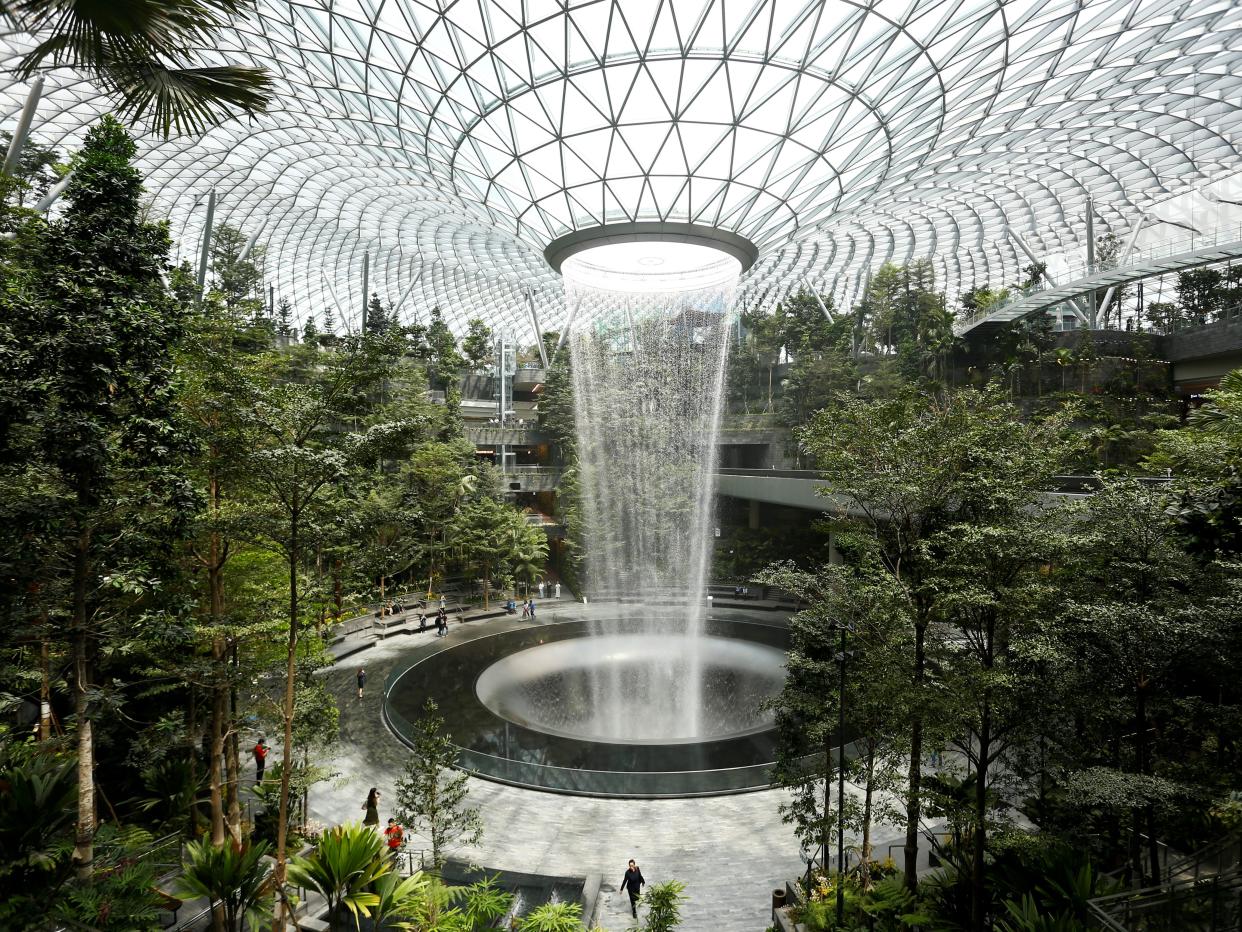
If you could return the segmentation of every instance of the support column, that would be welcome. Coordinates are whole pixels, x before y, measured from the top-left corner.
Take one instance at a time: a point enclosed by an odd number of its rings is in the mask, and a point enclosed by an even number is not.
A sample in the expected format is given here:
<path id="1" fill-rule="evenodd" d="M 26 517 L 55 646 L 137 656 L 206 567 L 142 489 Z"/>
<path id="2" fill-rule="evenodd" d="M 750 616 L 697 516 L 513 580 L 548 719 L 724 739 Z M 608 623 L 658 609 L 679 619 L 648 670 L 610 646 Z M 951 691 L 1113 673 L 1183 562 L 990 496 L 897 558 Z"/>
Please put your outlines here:
<path id="1" fill-rule="evenodd" d="M 239 262 L 246 260 L 253 250 L 259 238 L 267 226 L 267 221 L 265 218 L 256 230 L 248 239 L 244 247 L 238 257 Z"/>
<path id="2" fill-rule="evenodd" d="M 581 297 L 571 308 L 566 322 L 559 338 L 550 363 L 554 362 L 559 353 L 566 343 L 575 320 L 578 310 L 582 302 Z"/>
<path id="3" fill-rule="evenodd" d="M 546 371 L 549 366 L 549 360 L 546 348 L 544 343 L 535 305 L 532 292 L 529 289 L 526 293 L 526 299 L 535 337 L 536 344 L 544 370 Z"/>
<path id="4" fill-rule="evenodd" d="M 362 305 L 361 326 L 360 333 L 365 334 L 367 329 L 368 308 L 369 296 L 369 253 L 365 251 L 363 255 L 362 272 Z"/>
<path id="5" fill-rule="evenodd" d="M 756 499 L 750 499 L 748 505 L 748 528 L 752 530 L 758 530 L 761 526 L 761 502 Z"/>
<path id="6" fill-rule="evenodd" d="M 206 284 L 207 271 L 210 259 L 210 249 L 213 230 L 214 216 L 216 204 L 216 193 L 213 188 L 208 195 L 207 209 L 203 232 L 199 267 L 197 280 L 198 298 L 202 301 Z"/>
<path id="7" fill-rule="evenodd" d="M 1008 226 L 1005 230 L 1014 242 L 1033 264 L 1039 265 L 1042 260 L 1038 259 L 1034 252 L 1017 231 Z M 1090 325 L 1090 319 L 1086 309 L 1079 299 L 1071 297 L 1068 301 L 1071 308 L 1082 324 Z M 1051 287 L 1056 287 L 1056 283 L 1052 276 L 1045 269 L 1043 277 Z"/>
<path id="8" fill-rule="evenodd" d="M 1088 275 L 1094 275 L 1096 268 L 1096 249 L 1094 229 L 1094 214 L 1093 199 L 1088 197 L 1086 203 L 1087 270 Z M 1089 323 L 1092 330 L 1097 329 L 1098 319 L 1098 303 L 1095 288 L 1089 292 Z"/>
<path id="9" fill-rule="evenodd" d="M 6 175 L 12 177 L 19 166 L 21 153 L 27 138 L 41 95 L 44 84 L 44 77 L 37 77 L 31 87 L 15 128 L 1 171 Z"/>
<path id="10" fill-rule="evenodd" d="M 804 276 L 802 279 L 804 285 L 814 298 L 825 315 L 830 324 L 835 322 L 833 316 L 820 296 L 817 290 L 813 288 L 808 279 Z"/>

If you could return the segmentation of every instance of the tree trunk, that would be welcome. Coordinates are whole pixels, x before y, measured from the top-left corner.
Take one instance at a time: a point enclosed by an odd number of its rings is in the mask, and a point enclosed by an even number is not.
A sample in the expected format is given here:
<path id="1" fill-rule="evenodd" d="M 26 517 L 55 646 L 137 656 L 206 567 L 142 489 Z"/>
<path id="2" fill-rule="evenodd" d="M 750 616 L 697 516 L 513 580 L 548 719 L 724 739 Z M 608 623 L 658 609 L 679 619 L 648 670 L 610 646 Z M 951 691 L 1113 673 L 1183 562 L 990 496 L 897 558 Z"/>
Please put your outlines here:
<path id="1" fill-rule="evenodd" d="M 987 808 L 987 779 L 991 740 L 991 716 L 989 702 L 985 699 L 980 722 L 978 759 L 975 778 L 974 822 L 972 869 L 972 926 L 975 932 L 984 932 L 987 926 L 987 901 L 985 883 L 985 858 L 987 838 L 986 828 Z"/>
<path id="2" fill-rule="evenodd" d="M 1135 707 L 1136 750 L 1136 764 L 1139 775 L 1144 777 L 1148 773 L 1146 711 L 1146 677 L 1140 673 L 1136 686 Z M 1142 864 L 1142 847 L 1140 835 L 1145 822 L 1145 807 L 1135 807 L 1132 813 L 1133 818 L 1132 839 L 1130 849 L 1138 886 L 1144 886 L 1147 882 L 1147 876 Z M 1157 882 L 1153 876 L 1152 883 Z"/>
<path id="3" fill-rule="evenodd" d="M 286 878 L 290 779 L 292 767 L 292 737 L 297 659 L 299 608 L 298 598 L 299 530 L 300 513 L 295 492 L 290 519 L 290 533 L 288 554 L 289 578 L 289 622 L 285 692 L 282 711 L 283 729 L 282 769 L 279 799 L 276 856 L 273 884 L 279 892 L 283 889 Z M 285 901 L 281 897 L 274 926 L 275 932 L 284 932 L 287 922 Z"/>
<path id="4" fill-rule="evenodd" d="M 335 621 L 339 621 L 343 613 L 343 599 L 342 558 L 338 557 L 333 560 L 333 572 Z"/>
<path id="5" fill-rule="evenodd" d="M 987 901 L 985 883 L 985 857 L 987 841 L 987 782 L 991 752 L 992 732 L 992 718 L 990 702 L 990 690 L 986 685 L 983 692 L 979 728 L 979 743 L 975 782 L 973 855 L 972 862 L 972 926 L 976 932 L 984 932 L 987 926 Z M 995 653 L 996 619 L 989 612 L 984 633 L 982 665 L 989 674 L 995 668 Z"/>
<path id="6" fill-rule="evenodd" d="M 240 844 L 242 840 L 240 792 L 240 744 L 238 730 L 238 709 L 237 690 L 235 685 L 238 668 L 238 646 L 234 640 L 229 647 L 231 680 L 229 688 L 229 701 L 228 730 L 226 744 L 227 797 L 228 811 L 228 831 L 235 843 Z"/>
<path id="7" fill-rule="evenodd" d="M 50 692 L 49 651 L 47 638 L 41 635 L 40 642 L 40 670 L 41 674 L 40 691 L 39 741 L 45 741 L 51 739 L 52 731 Z M 47 632 L 47 610 L 42 609 L 42 632 Z"/>
<path id="8" fill-rule="evenodd" d="M 225 815 L 222 762 L 224 757 L 228 698 L 228 686 L 222 675 L 222 668 L 227 660 L 223 638 L 215 637 L 212 647 L 213 677 L 211 699 L 209 782 L 210 788 L 211 836 L 213 846 L 223 844 L 225 837 Z"/>
<path id="9" fill-rule="evenodd" d="M 90 555 L 91 530 L 80 526 L 76 543 L 72 585 L 73 604 L 71 634 L 74 663 L 74 682 L 77 743 L 78 810 L 73 858 L 77 880 L 85 883 L 91 881 L 93 873 L 93 840 L 96 832 L 93 731 L 92 727 L 93 705 L 88 694 L 93 688 L 92 654 L 87 629 L 87 591 L 91 566 Z"/>
<path id="10" fill-rule="evenodd" d="M 904 867 L 906 887 L 913 893 L 917 891 L 917 873 L 919 842 L 919 829 L 921 810 L 921 765 L 923 738 L 923 723 L 921 714 L 916 711 L 911 722 L 910 735 L 910 749 L 906 811 L 906 835 L 904 847 Z M 928 621 L 921 617 L 915 624 L 915 645 L 913 671 L 913 683 L 916 693 L 921 694 L 925 670 L 925 638 Z"/>
<path id="11" fill-rule="evenodd" d="M 872 858 L 871 834 L 872 824 L 875 766 L 876 762 L 876 746 L 874 741 L 868 741 L 865 763 L 864 800 L 862 818 L 862 831 L 859 872 L 861 884 L 864 890 L 870 889 L 870 865 Z"/>

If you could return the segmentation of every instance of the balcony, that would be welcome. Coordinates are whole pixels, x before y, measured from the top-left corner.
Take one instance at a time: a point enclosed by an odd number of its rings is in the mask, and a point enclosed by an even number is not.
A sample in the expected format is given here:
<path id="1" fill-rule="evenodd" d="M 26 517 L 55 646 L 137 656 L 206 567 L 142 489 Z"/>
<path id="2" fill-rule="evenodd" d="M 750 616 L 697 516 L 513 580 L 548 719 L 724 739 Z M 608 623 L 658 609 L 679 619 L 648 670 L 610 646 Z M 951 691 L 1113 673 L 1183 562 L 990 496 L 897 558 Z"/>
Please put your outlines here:
<path id="1" fill-rule="evenodd" d="M 502 426 L 467 422 L 464 427 L 464 433 L 467 439 L 477 446 L 493 446 L 497 445 L 520 446 L 537 446 L 549 443 L 549 435 L 537 426 Z"/>
<path id="2" fill-rule="evenodd" d="M 561 473 L 560 468 L 545 466 L 512 466 L 503 473 L 501 477 L 503 492 L 537 492 L 554 491 L 558 485 Z"/>

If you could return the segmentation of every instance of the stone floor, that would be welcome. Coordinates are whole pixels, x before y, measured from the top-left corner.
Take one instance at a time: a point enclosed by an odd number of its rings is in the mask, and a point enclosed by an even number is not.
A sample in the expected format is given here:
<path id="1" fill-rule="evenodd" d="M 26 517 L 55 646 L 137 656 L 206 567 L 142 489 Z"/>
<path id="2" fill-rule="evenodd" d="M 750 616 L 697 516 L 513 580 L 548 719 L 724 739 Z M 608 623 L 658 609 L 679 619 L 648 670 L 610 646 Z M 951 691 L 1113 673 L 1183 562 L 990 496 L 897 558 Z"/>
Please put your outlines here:
<path id="1" fill-rule="evenodd" d="M 686 882 L 689 899 L 682 928 L 694 932 L 762 932 L 770 923 L 770 892 L 804 869 L 796 839 L 777 813 L 784 792 L 774 790 L 707 798 L 648 800 L 590 798 L 527 790 L 479 779 L 471 779 L 471 800 L 481 808 L 485 830 L 481 845 L 454 854 L 484 867 L 566 876 L 602 873 L 604 883 L 595 917 L 601 929 L 629 929 L 628 901 L 616 890 L 629 858 L 637 860 L 649 883 L 674 879 Z M 506 618 L 451 624 L 449 637 L 439 641 L 431 635 L 396 635 L 321 672 L 340 701 L 341 739 L 331 767 L 340 774 L 331 784 L 318 785 L 311 794 L 311 817 L 327 825 L 361 818 L 368 788 L 375 785 L 381 793 L 381 822 L 386 822 L 395 804 L 394 785 L 409 752 L 384 725 L 380 712 L 381 693 L 388 673 L 398 661 L 523 622 Z M 589 615 L 598 609 L 566 601 L 540 603 L 539 624 Z M 359 665 L 368 670 L 368 688 L 362 701 L 356 698 L 354 676 Z M 413 835 L 408 842 L 415 850 L 424 847 L 424 841 Z M 755 615 L 771 622 L 770 612 Z"/>

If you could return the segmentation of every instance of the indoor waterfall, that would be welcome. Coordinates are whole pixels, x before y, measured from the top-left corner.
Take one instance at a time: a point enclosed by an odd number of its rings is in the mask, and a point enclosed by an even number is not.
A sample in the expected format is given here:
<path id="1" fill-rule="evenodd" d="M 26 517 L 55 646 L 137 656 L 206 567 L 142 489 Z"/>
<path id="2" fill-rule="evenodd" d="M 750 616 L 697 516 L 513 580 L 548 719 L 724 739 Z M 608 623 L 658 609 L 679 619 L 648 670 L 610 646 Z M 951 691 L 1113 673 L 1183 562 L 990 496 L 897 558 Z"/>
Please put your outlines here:
<path id="1" fill-rule="evenodd" d="M 702 642 L 713 541 L 715 474 L 731 304 L 737 279 L 736 264 L 717 263 L 714 281 L 695 280 L 688 290 L 660 275 L 631 280 L 627 289 L 603 288 L 584 282 L 566 262 L 566 292 L 578 320 L 570 335 L 588 593 L 590 600 L 619 600 L 619 612 L 645 634 L 676 635 L 679 644 L 659 664 L 636 667 L 622 656 L 602 665 L 594 686 L 598 731 L 621 740 L 643 739 L 645 733 L 691 738 L 701 734 L 705 694 Z M 640 708 L 646 718 L 666 710 L 670 719 L 637 725 L 632 720 Z"/>

